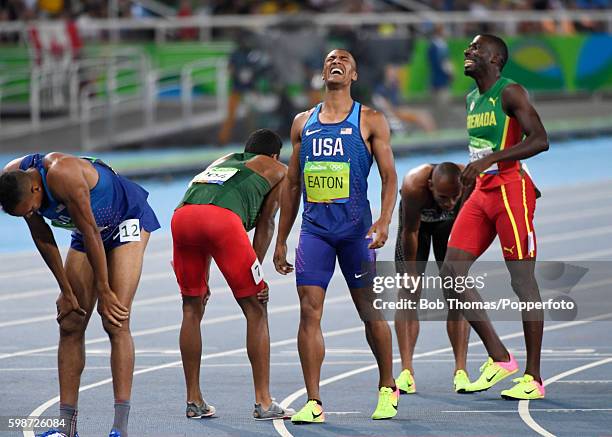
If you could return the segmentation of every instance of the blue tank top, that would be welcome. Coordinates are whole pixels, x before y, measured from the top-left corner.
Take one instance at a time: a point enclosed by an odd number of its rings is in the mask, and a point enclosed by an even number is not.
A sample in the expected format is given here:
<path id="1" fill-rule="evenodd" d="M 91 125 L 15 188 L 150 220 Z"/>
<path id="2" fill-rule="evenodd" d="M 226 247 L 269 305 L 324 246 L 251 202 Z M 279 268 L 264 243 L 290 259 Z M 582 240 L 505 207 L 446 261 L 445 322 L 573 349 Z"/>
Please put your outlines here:
<path id="1" fill-rule="evenodd" d="M 127 217 L 131 217 L 147 199 L 148 192 L 133 182 L 117 174 L 107 165 L 98 159 L 84 158 L 91 162 L 98 173 L 99 177 L 97 184 L 90 191 L 90 200 L 91 208 L 103 241 L 111 237 L 114 229 Z M 71 218 L 65 205 L 54 198 L 48 187 L 46 179 L 47 174 L 43 163 L 44 155 L 38 154 L 32 154 L 23 158 L 20 164 L 20 170 L 26 170 L 33 167 L 40 173 L 45 193 L 45 197 L 38 213 L 42 216 L 50 220 L 53 226 L 69 229 L 78 232 Z"/>
<path id="2" fill-rule="evenodd" d="M 335 236 L 364 236 L 372 223 L 370 206 L 367 196 L 367 180 L 372 163 L 372 156 L 363 139 L 360 130 L 361 104 L 354 101 L 350 112 L 346 119 L 338 123 L 322 123 L 318 118 L 323 103 L 318 104 L 307 121 L 302 131 L 300 157 L 300 170 L 302 174 L 302 187 L 304 206 L 302 227 L 318 234 L 331 234 Z"/>

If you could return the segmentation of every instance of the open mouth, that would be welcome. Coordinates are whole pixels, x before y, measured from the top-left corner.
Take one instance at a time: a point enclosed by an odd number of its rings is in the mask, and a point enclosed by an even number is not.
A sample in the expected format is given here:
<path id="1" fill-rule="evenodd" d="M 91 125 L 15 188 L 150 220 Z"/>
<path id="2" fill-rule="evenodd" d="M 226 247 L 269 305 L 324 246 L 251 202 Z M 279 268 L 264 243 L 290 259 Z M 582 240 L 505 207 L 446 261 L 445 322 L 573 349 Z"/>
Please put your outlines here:
<path id="1" fill-rule="evenodd" d="M 343 70 L 338 67 L 334 67 L 330 70 L 330 74 L 333 75 L 343 75 Z"/>
<path id="2" fill-rule="evenodd" d="M 464 68 L 467 67 L 472 66 L 476 63 L 474 61 L 470 59 L 466 59 L 464 62 Z"/>

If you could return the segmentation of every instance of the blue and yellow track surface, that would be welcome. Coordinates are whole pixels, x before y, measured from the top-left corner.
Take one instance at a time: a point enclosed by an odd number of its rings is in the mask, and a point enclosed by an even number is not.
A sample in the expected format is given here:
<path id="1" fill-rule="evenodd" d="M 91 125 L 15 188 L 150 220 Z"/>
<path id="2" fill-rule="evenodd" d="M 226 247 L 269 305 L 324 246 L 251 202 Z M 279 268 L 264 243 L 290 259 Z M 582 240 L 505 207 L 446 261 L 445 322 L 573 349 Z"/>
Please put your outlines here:
<path id="1" fill-rule="evenodd" d="M 398 416 L 392 421 L 375 422 L 369 419 L 376 402 L 377 373 L 358 317 L 339 271 L 334 277 L 327 293 L 323 325 L 327 352 L 322 371 L 322 395 L 328 423 L 301 427 L 252 421 L 253 388 L 250 368 L 245 349 L 245 320 L 217 268 L 211 272 L 211 296 L 205 317 L 203 333 L 202 389 L 208 401 L 217 407 L 217 418 L 192 422 L 184 418 L 185 391 L 178 344 L 181 308 L 177 286 L 169 262 L 171 258 L 170 217 L 189 180 L 188 176 L 170 180 L 147 180 L 142 183 L 150 192 L 150 201 L 163 227 L 153 235 L 147 251 L 143 274 L 130 319 L 136 348 L 136 363 L 130 420 L 130 436 L 142 436 L 349 435 L 353 436 L 458 435 L 609 435 L 612 429 L 612 314 L 595 319 L 546 323 L 542 359 L 542 375 L 548 382 L 546 400 L 519 403 L 501 400 L 498 392 L 511 384 L 509 380 L 484 393 L 459 396 L 452 391 L 453 358 L 443 322 L 423 322 L 414 357 L 418 394 L 401 397 Z M 0 416 L 57 415 L 58 382 L 56 369 L 58 330 L 54 315 L 57 285 L 36 252 L 24 221 L 0 214 L 1 249 L 0 264 Z M 550 151 L 528 161 L 530 171 L 544 196 L 538 201 L 535 222 L 540 260 L 612 260 L 612 171 L 612 137 L 551 144 Z M 296 342 L 299 309 L 293 276 L 282 277 L 274 271 L 269 254 L 263 266 L 271 291 L 269 313 L 271 340 L 271 391 L 278 401 L 293 399 L 292 407 L 300 408 L 305 399 Z M 87 362 L 81 383 L 79 406 L 79 433 L 83 437 L 108 435 L 114 411 L 109 362 L 110 346 L 97 315 L 93 316 L 87 334 Z M 520 322 L 495 322 L 496 329 L 524 368 L 525 349 Z M 440 154 L 423 154 L 399 158 L 396 163 L 399 176 L 423 162 L 466 161 L 466 151 Z M 476 375 L 487 354 L 473 333 L 467 361 L 471 377 Z M 375 213 L 380 206 L 380 183 L 375 166 L 370 177 L 369 196 Z M 392 260 L 397 223 L 394 219 L 388 244 L 378 252 L 378 260 Z M 483 259 L 499 260 L 502 252 L 495 241 Z M 612 285 L 612 273 L 609 281 L 592 285 L 605 294 Z M 58 243 L 65 248 L 70 234 L 57 230 Z M 297 242 L 299 222 L 290 236 L 290 255 Z M 399 373 L 399 353 L 394 340 L 395 374 Z M 104 157 L 112 166 L 113 154 Z M 15 437 L 22 432 L 4 432 Z"/>

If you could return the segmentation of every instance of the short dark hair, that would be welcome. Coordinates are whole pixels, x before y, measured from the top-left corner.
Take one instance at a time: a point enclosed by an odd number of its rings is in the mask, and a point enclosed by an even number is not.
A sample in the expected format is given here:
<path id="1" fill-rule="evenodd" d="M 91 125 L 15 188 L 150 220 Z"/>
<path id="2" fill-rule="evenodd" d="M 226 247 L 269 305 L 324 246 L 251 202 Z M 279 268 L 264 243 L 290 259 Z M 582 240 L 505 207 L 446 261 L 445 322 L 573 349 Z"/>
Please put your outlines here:
<path id="1" fill-rule="evenodd" d="M 497 36 L 490 34 L 484 34 L 480 36 L 484 38 L 489 42 L 490 42 L 495 51 L 501 58 L 500 71 L 502 71 L 508 59 L 508 48 L 506 44 L 502 39 Z"/>
<path id="2" fill-rule="evenodd" d="M 259 129 L 250 134 L 245 144 L 245 152 L 270 156 L 280 154 L 282 146 L 282 141 L 279 135 L 270 129 Z"/>
<path id="3" fill-rule="evenodd" d="M 0 207 L 7 213 L 12 214 L 17 206 L 24 198 L 27 191 L 27 185 L 28 177 L 25 171 L 19 170 L 15 170 L 13 171 L 3 172 L 0 176 Z"/>
<path id="4" fill-rule="evenodd" d="M 455 182 L 460 182 L 461 173 L 461 169 L 454 163 L 450 162 L 442 162 L 435 167 L 432 173 L 432 180 L 435 179 L 437 180 L 444 179 Z"/>

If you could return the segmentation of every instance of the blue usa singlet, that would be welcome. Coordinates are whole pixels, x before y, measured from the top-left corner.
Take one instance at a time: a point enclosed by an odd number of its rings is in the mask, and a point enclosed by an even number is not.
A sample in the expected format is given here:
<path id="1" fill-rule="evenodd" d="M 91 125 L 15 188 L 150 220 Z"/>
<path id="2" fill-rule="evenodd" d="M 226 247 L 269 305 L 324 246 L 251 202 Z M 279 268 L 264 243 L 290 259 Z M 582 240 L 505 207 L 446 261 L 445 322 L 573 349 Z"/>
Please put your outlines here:
<path id="1" fill-rule="evenodd" d="M 318 119 L 322 104 L 318 104 L 307 121 L 302 131 L 300 157 L 300 168 L 303 182 L 302 186 L 304 206 L 302 228 L 321 235 L 347 236 L 364 235 L 372 224 L 370 205 L 367 196 L 367 180 L 372 163 L 372 156 L 365 143 L 360 130 L 361 104 L 354 101 L 350 113 L 343 121 L 336 123 L 323 123 Z"/>

